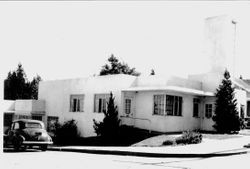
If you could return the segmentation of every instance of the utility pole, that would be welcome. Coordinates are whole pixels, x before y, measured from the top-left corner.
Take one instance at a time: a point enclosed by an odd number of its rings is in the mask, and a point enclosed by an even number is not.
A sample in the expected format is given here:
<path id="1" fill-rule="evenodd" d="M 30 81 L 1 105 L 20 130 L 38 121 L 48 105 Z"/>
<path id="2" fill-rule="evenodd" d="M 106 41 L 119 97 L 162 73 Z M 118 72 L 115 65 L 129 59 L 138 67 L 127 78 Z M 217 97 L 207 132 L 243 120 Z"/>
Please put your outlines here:
<path id="1" fill-rule="evenodd" d="M 236 74 L 235 70 L 236 72 L 236 62 L 235 64 L 236 60 L 236 26 L 237 22 L 233 20 L 232 19 L 232 24 L 234 24 L 234 33 L 233 48 L 233 77 L 237 76 L 236 75 L 235 72 Z"/>

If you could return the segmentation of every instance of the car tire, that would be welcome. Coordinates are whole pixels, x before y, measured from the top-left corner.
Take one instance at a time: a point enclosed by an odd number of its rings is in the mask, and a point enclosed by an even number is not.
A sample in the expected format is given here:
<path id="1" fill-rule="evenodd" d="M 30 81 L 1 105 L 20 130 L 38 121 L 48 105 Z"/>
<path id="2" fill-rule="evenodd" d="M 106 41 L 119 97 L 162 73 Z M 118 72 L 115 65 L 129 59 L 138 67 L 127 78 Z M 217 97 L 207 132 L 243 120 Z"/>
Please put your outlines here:
<path id="1" fill-rule="evenodd" d="M 22 141 L 18 139 L 14 139 L 13 142 L 14 149 L 15 151 L 19 151 L 21 147 L 22 142 L 20 142 Z"/>
<path id="2" fill-rule="evenodd" d="M 46 151 L 47 149 L 47 145 L 43 145 L 41 147 L 40 145 L 40 149 L 43 151 Z"/>

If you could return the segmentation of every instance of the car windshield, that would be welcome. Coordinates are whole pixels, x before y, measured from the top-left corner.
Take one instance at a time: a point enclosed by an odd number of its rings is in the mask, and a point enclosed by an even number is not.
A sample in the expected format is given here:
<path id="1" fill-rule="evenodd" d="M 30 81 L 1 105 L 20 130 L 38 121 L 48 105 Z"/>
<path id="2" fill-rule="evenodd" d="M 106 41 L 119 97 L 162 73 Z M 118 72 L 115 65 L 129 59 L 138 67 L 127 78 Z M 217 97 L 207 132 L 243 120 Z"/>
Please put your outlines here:
<path id="1" fill-rule="evenodd" d="M 25 123 L 25 128 L 41 128 L 42 130 L 42 125 L 40 123 L 28 122 L 29 123 Z"/>

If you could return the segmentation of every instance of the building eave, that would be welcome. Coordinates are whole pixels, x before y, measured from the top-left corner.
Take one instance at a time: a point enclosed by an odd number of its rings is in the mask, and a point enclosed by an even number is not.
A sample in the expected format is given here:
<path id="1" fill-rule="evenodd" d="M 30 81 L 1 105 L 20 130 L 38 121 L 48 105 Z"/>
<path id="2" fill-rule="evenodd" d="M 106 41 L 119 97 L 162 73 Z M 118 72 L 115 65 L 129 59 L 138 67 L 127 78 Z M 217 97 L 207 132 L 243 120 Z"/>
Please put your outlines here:
<path id="1" fill-rule="evenodd" d="M 214 93 L 210 92 L 207 92 L 200 90 L 188 88 L 176 86 L 148 86 L 144 87 L 133 87 L 121 90 L 125 92 L 126 91 L 136 92 L 145 91 L 171 91 L 185 93 L 194 95 L 203 96 L 215 96 Z"/>

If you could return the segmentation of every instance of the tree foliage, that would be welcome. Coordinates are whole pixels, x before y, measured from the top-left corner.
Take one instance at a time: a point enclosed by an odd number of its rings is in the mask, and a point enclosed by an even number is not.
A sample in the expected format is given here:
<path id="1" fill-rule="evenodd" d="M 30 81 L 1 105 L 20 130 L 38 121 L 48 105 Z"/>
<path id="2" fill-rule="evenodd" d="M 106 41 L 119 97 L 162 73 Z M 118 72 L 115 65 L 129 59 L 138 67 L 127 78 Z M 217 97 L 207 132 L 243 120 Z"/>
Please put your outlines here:
<path id="1" fill-rule="evenodd" d="M 117 107 L 114 102 L 114 98 L 112 93 L 110 93 L 109 101 L 107 103 L 107 110 L 104 111 L 104 117 L 103 121 L 99 122 L 97 122 L 94 118 L 94 127 L 95 131 L 98 136 L 102 136 L 108 138 L 110 138 L 117 135 L 119 131 L 120 125 L 120 120 L 118 117 L 118 112 Z"/>
<path id="2" fill-rule="evenodd" d="M 237 101 L 234 97 L 234 88 L 232 87 L 232 83 L 230 79 L 230 73 L 226 70 L 224 74 L 224 79 L 222 80 L 222 84 L 220 84 L 218 90 L 217 88 L 216 97 L 215 110 L 215 114 L 213 117 L 213 119 L 215 123 L 213 127 L 220 133 L 229 133 L 236 132 L 240 130 L 240 119 L 239 114 L 237 108 Z"/>
<path id="3" fill-rule="evenodd" d="M 150 75 L 155 75 L 155 73 L 154 69 L 151 69 L 151 71 Z"/>
<path id="4" fill-rule="evenodd" d="M 26 74 L 21 64 L 19 63 L 17 68 L 15 71 L 9 72 L 7 77 L 4 82 L 4 99 L 10 100 L 23 99 L 37 99 L 38 97 L 38 85 L 41 80 L 42 80 L 40 76 L 38 75 L 35 77 L 33 79 L 30 83 L 28 80 Z"/>
<path id="5" fill-rule="evenodd" d="M 100 75 L 118 74 L 127 74 L 131 75 L 138 76 L 141 74 L 134 69 L 136 68 L 130 68 L 127 63 L 122 63 L 112 54 L 108 59 L 109 64 L 105 64 L 102 68 L 100 72 Z"/>

